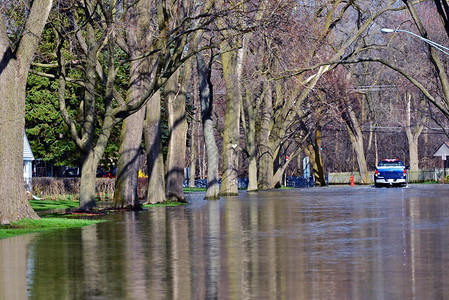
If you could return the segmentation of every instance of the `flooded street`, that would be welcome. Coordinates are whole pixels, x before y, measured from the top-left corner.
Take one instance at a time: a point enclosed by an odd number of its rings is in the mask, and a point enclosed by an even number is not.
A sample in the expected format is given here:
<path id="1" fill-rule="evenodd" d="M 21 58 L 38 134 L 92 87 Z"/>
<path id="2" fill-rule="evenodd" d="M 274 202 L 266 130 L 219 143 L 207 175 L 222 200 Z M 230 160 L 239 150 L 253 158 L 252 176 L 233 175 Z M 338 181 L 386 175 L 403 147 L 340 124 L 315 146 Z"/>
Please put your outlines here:
<path id="1" fill-rule="evenodd" d="M 204 201 L 202 193 L 188 195 L 189 205 L 181 207 L 159 207 L 136 213 L 126 212 L 114 213 L 106 217 L 110 222 L 79 229 L 61 230 L 0 240 L 0 299 L 125 299 L 449 299 L 449 185 L 412 185 L 408 188 L 336 187 L 299 189 L 259 192 L 251 194 L 242 191 L 238 197 L 227 197 L 217 201 Z"/>

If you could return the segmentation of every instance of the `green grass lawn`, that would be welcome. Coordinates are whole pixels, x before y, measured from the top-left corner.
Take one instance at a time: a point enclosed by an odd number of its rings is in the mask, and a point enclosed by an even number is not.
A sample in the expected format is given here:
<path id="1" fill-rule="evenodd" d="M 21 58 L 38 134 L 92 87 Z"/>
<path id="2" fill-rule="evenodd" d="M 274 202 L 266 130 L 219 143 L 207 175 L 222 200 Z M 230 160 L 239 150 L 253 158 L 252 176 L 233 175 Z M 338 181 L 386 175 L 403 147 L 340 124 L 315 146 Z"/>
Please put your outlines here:
<path id="1" fill-rule="evenodd" d="M 105 221 L 98 219 L 80 219 L 78 215 L 65 215 L 57 213 L 56 214 L 52 214 L 41 216 L 41 219 L 35 220 L 29 219 L 25 219 L 6 225 L 0 225 L 0 239 L 31 233 L 66 228 L 74 228 L 86 226 Z M 33 209 L 37 212 L 39 212 L 56 209 L 67 209 L 76 208 L 80 205 L 78 201 L 66 200 L 32 200 L 30 203 Z"/>
<path id="2" fill-rule="evenodd" d="M 32 200 L 30 203 L 32 207 L 36 212 L 55 209 L 64 209 L 75 208 L 79 207 L 79 203 L 78 201 L 66 200 Z"/>
<path id="3" fill-rule="evenodd" d="M 207 188 L 199 188 L 195 187 L 193 188 L 189 187 L 185 187 L 184 190 L 184 192 L 202 192 L 204 191 L 205 193 L 206 189 Z"/>
<path id="4" fill-rule="evenodd" d="M 168 202 L 166 203 L 150 204 L 146 204 L 141 207 L 147 208 L 154 207 L 160 207 L 175 206 L 179 206 L 186 205 L 186 203 L 178 202 Z"/>
<path id="5" fill-rule="evenodd" d="M 23 219 L 19 221 L 11 223 L 10 225 L 0 225 L 0 239 L 7 238 L 24 234 L 39 232 L 57 229 L 68 228 L 73 228 L 82 227 L 102 222 L 105 222 L 102 220 L 85 219 L 61 218 L 42 218 L 37 220 L 31 219 Z"/>
<path id="6" fill-rule="evenodd" d="M 49 210 L 58 209 L 65 209 L 76 208 L 80 205 L 78 201 L 66 200 L 31 200 L 30 203 L 32 207 L 36 212 L 40 212 Z M 142 207 L 151 207 L 168 206 L 172 206 L 185 205 L 185 203 L 173 202 L 169 202 L 167 203 L 155 204 L 145 205 Z"/>

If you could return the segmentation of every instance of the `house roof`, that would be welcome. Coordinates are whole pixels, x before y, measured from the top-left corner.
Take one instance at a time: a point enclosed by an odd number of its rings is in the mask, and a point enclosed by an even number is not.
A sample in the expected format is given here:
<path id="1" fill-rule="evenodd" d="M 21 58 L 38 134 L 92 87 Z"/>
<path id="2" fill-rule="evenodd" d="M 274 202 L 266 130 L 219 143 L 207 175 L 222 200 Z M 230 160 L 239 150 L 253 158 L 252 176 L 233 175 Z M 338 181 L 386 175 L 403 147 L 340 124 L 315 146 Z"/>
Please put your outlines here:
<path id="1" fill-rule="evenodd" d="M 23 159 L 27 161 L 31 161 L 34 160 L 34 156 L 28 140 L 26 135 L 24 132 L 24 136 L 23 153 Z"/>

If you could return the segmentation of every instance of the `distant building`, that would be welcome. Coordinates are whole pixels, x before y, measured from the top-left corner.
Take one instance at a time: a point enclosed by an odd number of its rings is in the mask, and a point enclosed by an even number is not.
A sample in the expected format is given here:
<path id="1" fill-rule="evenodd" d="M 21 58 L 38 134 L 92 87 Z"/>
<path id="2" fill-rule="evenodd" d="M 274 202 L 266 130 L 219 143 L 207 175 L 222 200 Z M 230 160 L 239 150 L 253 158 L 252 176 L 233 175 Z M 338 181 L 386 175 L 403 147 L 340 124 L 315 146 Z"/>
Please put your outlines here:
<path id="1" fill-rule="evenodd" d="M 25 183 L 25 186 L 27 191 L 31 191 L 32 187 L 32 163 L 34 159 L 34 156 L 31 149 L 29 142 L 25 133 L 24 133 L 23 154 L 23 175 Z"/>

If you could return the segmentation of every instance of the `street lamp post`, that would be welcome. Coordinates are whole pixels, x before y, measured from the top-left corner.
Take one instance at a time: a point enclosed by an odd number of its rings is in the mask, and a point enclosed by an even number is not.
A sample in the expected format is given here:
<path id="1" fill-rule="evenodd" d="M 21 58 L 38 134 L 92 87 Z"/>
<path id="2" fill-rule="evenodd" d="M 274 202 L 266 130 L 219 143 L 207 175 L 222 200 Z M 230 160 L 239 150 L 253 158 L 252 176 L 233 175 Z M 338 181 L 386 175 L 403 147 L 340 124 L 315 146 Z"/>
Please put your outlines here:
<path id="1" fill-rule="evenodd" d="M 430 45 L 434 47 L 440 51 L 447 55 L 449 55 L 449 48 L 443 46 L 437 43 L 427 39 L 421 36 L 409 31 L 405 30 L 398 29 L 382 28 L 380 31 L 385 34 L 389 33 L 402 32 L 409 34 L 416 37 Z"/>

